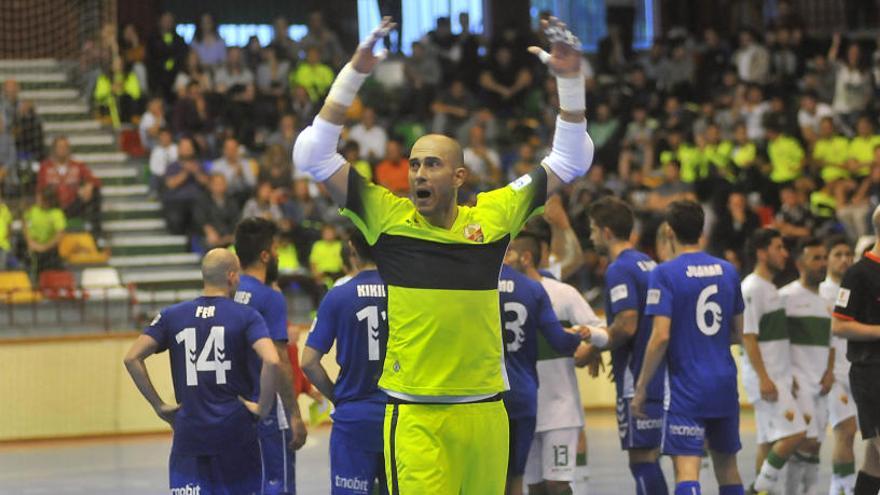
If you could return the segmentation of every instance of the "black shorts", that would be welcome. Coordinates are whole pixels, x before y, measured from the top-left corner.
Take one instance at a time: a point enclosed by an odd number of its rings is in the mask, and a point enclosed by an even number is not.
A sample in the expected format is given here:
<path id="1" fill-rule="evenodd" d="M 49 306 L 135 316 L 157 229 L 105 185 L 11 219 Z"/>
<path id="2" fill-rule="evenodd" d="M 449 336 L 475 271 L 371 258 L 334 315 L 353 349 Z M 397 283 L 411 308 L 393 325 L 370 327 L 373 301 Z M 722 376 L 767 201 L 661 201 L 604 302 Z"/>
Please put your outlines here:
<path id="1" fill-rule="evenodd" d="M 864 439 L 880 436 L 880 378 L 880 364 L 852 364 L 850 371 L 850 382 L 852 394 L 857 407 L 859 427 Z"/>

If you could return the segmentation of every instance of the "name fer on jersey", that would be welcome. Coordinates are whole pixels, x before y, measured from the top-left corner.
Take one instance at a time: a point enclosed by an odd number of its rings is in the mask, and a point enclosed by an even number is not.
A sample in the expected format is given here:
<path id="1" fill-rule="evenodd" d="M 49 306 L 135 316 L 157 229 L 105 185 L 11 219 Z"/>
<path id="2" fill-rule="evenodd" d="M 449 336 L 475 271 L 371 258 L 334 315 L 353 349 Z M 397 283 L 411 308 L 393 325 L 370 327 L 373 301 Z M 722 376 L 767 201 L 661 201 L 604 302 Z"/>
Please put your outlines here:
<path id="1" fill-rule="evenodd" d="M 202 306 L 198 306 L 195 313 L 195 317 L 204 319 L 213 318 L 215 315 L 215 306 L 208 306 L 206 307 Z"/>

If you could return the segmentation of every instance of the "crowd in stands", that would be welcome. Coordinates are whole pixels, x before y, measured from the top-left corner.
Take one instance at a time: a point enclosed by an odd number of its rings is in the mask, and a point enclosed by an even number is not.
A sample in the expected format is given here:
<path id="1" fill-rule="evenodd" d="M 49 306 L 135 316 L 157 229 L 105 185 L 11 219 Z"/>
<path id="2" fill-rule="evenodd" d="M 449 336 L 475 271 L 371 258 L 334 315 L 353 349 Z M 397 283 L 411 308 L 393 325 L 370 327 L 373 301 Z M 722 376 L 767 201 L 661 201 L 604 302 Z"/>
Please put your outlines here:
<path id="1" fill-rule="evenodd" d="M 569 279 L 585 290 L 600 282 L 604 261 L 590 251 L 587 205 L 604 194 L 625 197 L 639 213 L 640 244 L 650 252 L 661 211 L 674 199 L 697 198 L 707 209 L 707 249 L 742 267 L 745 238 L 758 226 L 774 224 L 791 243 L 806 234 L 841 232 L 853 240 L 869 233 L 867 215 L 880 201 L 880 135 L 877 130 L 880 83 L 880 51 L 872 40 L 808 37 L 797 15 L 784 15 L 759 28 L 724 34 L 710 27 L 699 33 L 671 28 L 645 52 L 635 52 L 612 24 L 597 53 L 585 56 L 588 129 L 597 150 L 590 174 L 567 187 L 561 199 L 585 253 L 586 265 Z M 286 18 L 274 19 L 274 39 L 265 47 L 254 37 L 243 47 L 226 46 L 210 13 L 201 16 L 189 46 L 176 32 L 173 15 L 165 13 L 153 33 L 143 38 L 133 25 L 122 26 L 119 41 L 110 35 L 89 90 L 95 109 L 116 125 L 137 125 L 141 143 L 149 153 L 150 194 L 161 200 L 169 231 L 190 236 L 194 251 L 229 244 L 235 223 L 244 216 L 261 216 L 277 222 L 284 233 L 281 273 L 308 273 L 321 282 L 343 271 L 339 234 L 345 222 L 322 187 L 297 174 L 290 154 L 298 132 L 311 122 L 349 52 L 319 13 L 310 14 L 307 35 L 298 41 L 289 38 Z M 453 34 L 449 17 L 437 19 L 437 27 L 411 46 L 412 56 L 394 53 L 375 71 L 352 108 L 340 150 L 362 175 L 402 196 L 408 193 L 408 149 L 424 132 L 444 133 L 460 140 L 470 175 L 460 199 L 472 203 L 479 192 L 498 187 L 537 166 L 549 147 L 558 106 L 555 81 L 525 48 L 545 42 L 543 33 L 501 28 L 490 40 L 469 30 L 468 14 L 460 14 L 461 34 Z M 100 185 L 83 165 L 71 160 L 63 139 L 56 140 L 40 171 L 28 247 L 36 254 L 52 244 L 55 229 L 63 229 L 60 212 L 76 207 L 100 237 Z M 33 107 L 18 103 L 7 81 L 0 102 L 0 180 L 4 176 L 9 146 L 40 160 L 43 151 L 22 146 L 22 136 L 35 133 Z M 0 208 L 0 253 L 4 242 L 4 210 Z M 15 139 L 9 138 L 9 122 L 15 122 Z"/>

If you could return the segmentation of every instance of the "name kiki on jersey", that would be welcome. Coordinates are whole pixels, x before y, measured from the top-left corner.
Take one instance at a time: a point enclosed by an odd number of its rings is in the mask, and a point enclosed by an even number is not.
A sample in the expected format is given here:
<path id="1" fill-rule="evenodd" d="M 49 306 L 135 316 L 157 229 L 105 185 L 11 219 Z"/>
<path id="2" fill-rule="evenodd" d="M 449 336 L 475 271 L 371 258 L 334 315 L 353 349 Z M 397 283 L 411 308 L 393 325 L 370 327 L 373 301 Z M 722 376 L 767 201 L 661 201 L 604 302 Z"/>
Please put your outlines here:
<path id="1" fill-rule="evenodd" d="M 360 284 L 356 286 L 357 292 L 357 297 L 386 297 L 386 293 L 385 286 L 381 284 Z"/>
<path id="2" fill-rule="evenodd" d="M 719 276 L 723 275 L 723 270 L 720 264 L 714 264 L 710 265 L 688 265 L 686 272 L 686 276 L 689 278 L 702 278 Z"/>

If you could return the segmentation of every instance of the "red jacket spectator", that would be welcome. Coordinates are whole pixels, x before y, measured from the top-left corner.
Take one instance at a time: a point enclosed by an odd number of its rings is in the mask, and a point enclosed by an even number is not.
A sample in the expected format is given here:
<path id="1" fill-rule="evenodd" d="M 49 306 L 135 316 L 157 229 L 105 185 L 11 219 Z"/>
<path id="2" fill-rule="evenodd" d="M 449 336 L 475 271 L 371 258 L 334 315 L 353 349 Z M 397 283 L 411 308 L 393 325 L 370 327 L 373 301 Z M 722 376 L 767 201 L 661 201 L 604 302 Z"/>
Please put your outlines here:
<path id="1" fill-rule="evenodd" d="M 65 162 L 56 162 L 54 156 L 41 162 L 37 180 L 37 191 L 41 192 L 48 187 L 55 188 L 60 206 L 65 209 L 76 200 L 79 188 L 86 183 L 90 183 L 95 188 L 100 187 L 101 183 L 99 179 L 93 175 L 91 171 L 85 163 L 69 159 Z"/>

